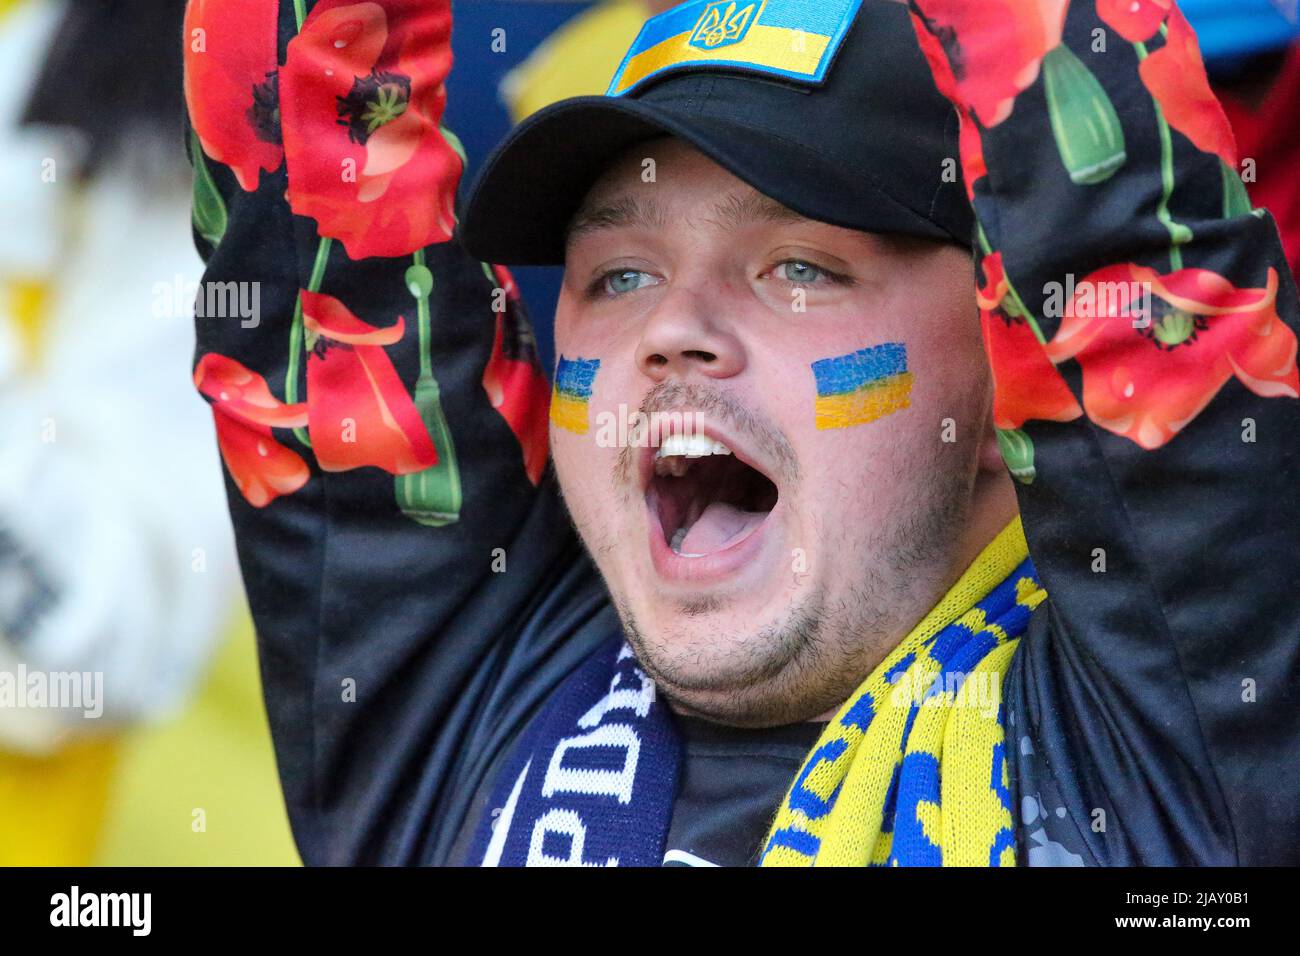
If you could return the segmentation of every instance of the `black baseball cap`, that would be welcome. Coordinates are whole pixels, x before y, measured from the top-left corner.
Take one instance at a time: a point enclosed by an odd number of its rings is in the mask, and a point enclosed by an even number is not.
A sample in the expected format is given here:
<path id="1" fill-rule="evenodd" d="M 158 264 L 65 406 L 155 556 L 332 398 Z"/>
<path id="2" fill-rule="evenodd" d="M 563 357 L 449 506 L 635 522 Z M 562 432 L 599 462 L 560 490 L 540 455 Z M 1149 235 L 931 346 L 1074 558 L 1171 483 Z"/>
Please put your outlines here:
<path id="1" fill-rule="evenodd" d="M 906 4 L 892 0 L 691 0 L 647 21 L 604 95 L 575 97 L 552 104 L 521 122 L 491 154 L 473 186 L 459 226 L 466 249 L 482 260 L 515 265 L 562 264 L 566 232 L 585 195 L 615 158 L 637 143 L 665 135 L 681 138 L 760 192 L 806 217 L 857 230 L 927 237 L 970 246 L 974 219 L 958 171 L 958 119 L 950 103 L 938 93 L 910 22 Z"/>

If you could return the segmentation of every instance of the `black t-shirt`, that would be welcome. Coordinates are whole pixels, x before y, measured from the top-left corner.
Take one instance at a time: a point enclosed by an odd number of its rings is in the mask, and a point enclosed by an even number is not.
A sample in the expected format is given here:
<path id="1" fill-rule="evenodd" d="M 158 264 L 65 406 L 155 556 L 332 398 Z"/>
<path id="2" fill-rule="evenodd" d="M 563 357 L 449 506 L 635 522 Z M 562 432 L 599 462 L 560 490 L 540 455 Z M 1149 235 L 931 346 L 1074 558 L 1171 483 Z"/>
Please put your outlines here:
<path id="1" fill-rule="evenodd" d="M 692 865 L 746 866 L 755 864 L 774 815 L 806 757 L 826 726 L 824 722 L 806 722 L 759 730 L 731 728 L 696 718 L 677 716 L 673 719 L 683 740 L 683 757 L 673 814 L 666 843 L 665 865 Z"/>
<path id="2" fill-rule="evenodd" d="M 760 729 L 737 729 L 698 718 L 673 715 L 672 720 L 681 738 L 682 750 L 678 789 L 665 846 L 664 865 L 695 866 L 750 866 L 756 863 L 772 819 L 801 766 L 827 724 L 813 721 Z M 472 822 L 460 832 L 448 859 L 459 865 L 477 866 L 480 860 L 470 857 L 476 821 L 501 809 L 489 806 L 495 790 L 493 784 L 505 760 L 517 744 L 517 740 L 504 747 L 476 793 L 467 819 Z"/>

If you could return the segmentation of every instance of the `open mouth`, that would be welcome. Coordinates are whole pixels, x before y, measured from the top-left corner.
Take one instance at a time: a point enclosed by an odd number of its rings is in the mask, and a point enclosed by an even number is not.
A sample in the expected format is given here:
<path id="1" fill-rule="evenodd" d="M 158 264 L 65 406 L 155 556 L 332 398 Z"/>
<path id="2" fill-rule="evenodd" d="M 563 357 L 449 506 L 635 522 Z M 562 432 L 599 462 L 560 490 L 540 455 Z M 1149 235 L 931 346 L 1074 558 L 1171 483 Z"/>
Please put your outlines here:
<path id="1" fill-rule="evenodd" d="M 758 529 L 775 506 L 779 496 L 777 486 L 762 472 L 743 461 L 723 442 L 703 435 L 674 434 L 665 438 L 655 454 L 647 499 L 658 518 L 666 542 L 674 553 L 684 558 L 701 558 L 735 546 Z"/>

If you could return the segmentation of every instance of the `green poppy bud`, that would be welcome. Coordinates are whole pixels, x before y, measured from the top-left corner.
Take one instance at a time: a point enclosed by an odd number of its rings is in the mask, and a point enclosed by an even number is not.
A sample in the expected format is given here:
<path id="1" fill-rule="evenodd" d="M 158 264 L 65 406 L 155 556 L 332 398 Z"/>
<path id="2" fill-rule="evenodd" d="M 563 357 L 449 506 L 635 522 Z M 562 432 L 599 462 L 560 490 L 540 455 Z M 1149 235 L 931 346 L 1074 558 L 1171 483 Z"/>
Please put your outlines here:
<path id="1" fill-rule="evenodd" d="M 1072 181 L 1078 184 L 1095 184 L 1106 180 L 1124 164 L 1126 157 L 1124 138 L 1118 116 L 1102 86 L 1075 54 L 1063 44 L 1046 55 L 1043 62 L 1045 91 L 1051 125 L 1059 153 Z"/>
<path id="2" fill-rule="evenodd" d="M 1016 480 L 1024 484 L 1031 484 L 1036 476 L 1034 461 L 1034 449 L 1032 441 L 1026 433 L 1019 429 L 1009 430 L 995 429 L 1000 452 L 1012 475 Z"/>
<path id="3" fill-rule="evenodd" d="M 431 374 L 425 372 L 419 377 L 412 398 L 438 453 L 438 462 L 428 469 L 395 477 L 395 493 L 398 506 L 408 518 L 426 526 L 437 527 L 456 522 L 459 518 L 462 501 L 462 491 L 452 436 L 441 407 L 439 386 Z"/>
<path id="4" fill-rule="evenodd" d="M 190 134 L 193 175 L 192 206 L 192 220 L 195 231 L 211 245 L 216 246 L 224 236 L 228 222 L 227 208 L 209 169 L 198 137 L 191 128 Z"/>
<path id="5" fill-rule="evenodd" d="M 1225 163 L 1220 160 L 1223 186 L 1223 218 L 1230 218 L 1251 213 L 1253 208 L 1247 191 L 1241 179 L 1234 170 Z"/>
<path id="6" fill-rule="evenodd" d="M 428 299 L 433 287 L 433 278 L 429 269 L 423 263 L 410 266 L 405 272 L 404 280 L 408 290 L 415 299 Z"/>

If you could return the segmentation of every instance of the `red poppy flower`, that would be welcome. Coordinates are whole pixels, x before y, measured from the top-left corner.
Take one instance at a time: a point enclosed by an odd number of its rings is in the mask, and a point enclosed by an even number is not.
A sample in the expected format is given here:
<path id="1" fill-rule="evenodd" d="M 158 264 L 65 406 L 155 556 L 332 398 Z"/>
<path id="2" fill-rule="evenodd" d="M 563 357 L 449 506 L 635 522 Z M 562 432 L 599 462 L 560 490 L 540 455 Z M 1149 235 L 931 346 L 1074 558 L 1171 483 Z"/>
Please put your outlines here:
<path id="1" fill-rule="evenodd" d="M 1145 42 L 1155 34 L 1170 12 L 1174 0 L 1097 0 L 1096 5 L 1097 14 L 1104 23 L 1131 43 Z"/>
<path id="2" fill-rule="evenodd" d="M 1269 268 L 1265 288 L 1238 289 L 1216 272 L 1188 267 L 1166 275 L 1130 263 L 1101 268 L 1080 283 L 1056 336 L 1046 349 L 1054 362 L 1076 357 L 1083 369 L 1083 404 L 1091 420 L 1149 450 L 1163 445 L 1192 421 L 1233 375 L 1247 388 L 1261 397 L 1300 397 L 1296 363 L 1297 338 L 1276 312 L 1277 271 Z M 1136 298 L 1150 288 L 1150 312 L 1146 316 Z"/>
<path id="3" fill-rule="evenodd" d="M 978 127 L 961 102 L 955 78 L 940 41 L 928 31 L 920 18 L 912 13 L 911 19 L 922 52 L 926 59 L 939 92 L 953 104 L 959 116 L 959 148 L 963 170 L 963 178 L 968 199 L 974 199 L 974 181 L 987 174 Z"/>
<path id="4" fill-rule="evenodd" d="M 917 0 L 928 31 L 938 38 L 948 58 L 962 105 L 973 112 L 985 129 L 999 124 L 1011 114 L 1016 96 L 1036 81 L 1043 57 L 1060 44 L 1069 0 Z"/>
<path id="5" fill-rule="evenodd" d="M 1168 34 L 1164 46 L 1152 53 L 1139 64 L 1140 78 L 1159 105 L 1168 123 L 1204 152 L 1217 154 L 1233 169 L 1237 169 L 1237 153 L 1235 139 L 1230 125 L 1218 100 L 1210 88 L 1195 33 L 1176 5 L 1170 11 L 1168 18 Z"/>
<path id="6" fill-rule="evenodd" d="M 446 98 L 444 81 L 451 67 L 449 0 L 385 0 L 381 3 L 346 0 L 322 0 L 313 7 L 299 34 L 288 43 L 286 63 L 280 73 L 283 135 L 290 175 L 287 197 L 294 212 L 317 220 L 320 235 L 339 239 L 352 259 L 402 256 L 431 244 L 449 240 L 454 226 L 454 199 L 462 163 L 439 129 Z"/>
<path id="7" fill-rule="evenodd" d="M 1081 416 L 1082 410 L 1031 328 L 1023 317 L 1009 315 L 1001 306 L 1009 288 L 999 252 L 984 257 L 981 266 L 987 279 L 977 293 L 984 343 L 994 381 L 993 415 L 996 428 L 1007 430 L 1018 429 L 1028 420 L 1068 421 Z"/>
<path id="8" fill-rule="evenodd" d="M 260 170 L 271 172 L 280 166 L 284 154 L 280 141 L 278 96 L 276 90 L 278 0 L 189 0 L 184 19 L 184 92 L 190 119 L 207 156 L 230 167 L 243 190 L 251 192 L 257 188 Z"/>
<path id="9" fill-rule="evenodd" d="M 340 300 L 324 294 L 301 291 L 304 328 L 319 337 L 308 359 L 307 380 L 308 429 L 316 459 L 323 470 L 334 472 L 372 465 L 396 475 L 420 471 L 437 463 L 439 457 L 416 407 L 383 347 L 400 341 L 405 331 L 404 318 L 385 328 L 376 328 L 358 319 Z"/>
<path id="10" fill-rule="evenodd" d="M 520 443 L 527 475 L 534 485 L 539 483 L 548 456 L 548 430 L 547 419 L 550 385 L 538 361 L 535 340 L 512 277 L 503 266 L 493 266 L 497 281 L 506 294 L 506 310 L 498 312 L 492 352 L 482 377 L 482 383 L 491 404 L 503 417 Z"/>
<path id="11" fill-rule="evenodd" d="M 304 404 L 285 405 L 273 397 L 264 379 L 235 360 L 215 353 L 207 353 L 200 359 L 193 376 L 196 389 L 211 401 L 220 451 L 228 470 L 244 498 L 254 507 L 264 507 L 280 495 L 293 493 L 303 486 L 310 476 L 309 468 L 300 456 L 274 439 L 271 428 L 303 427 L 307 422 L 307 410 Z"/>

